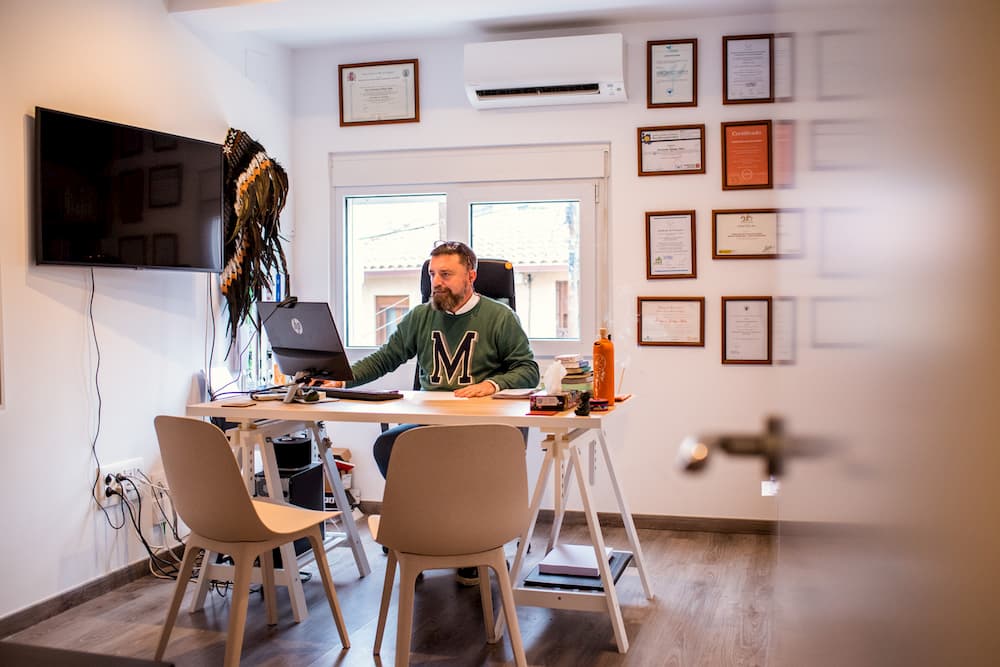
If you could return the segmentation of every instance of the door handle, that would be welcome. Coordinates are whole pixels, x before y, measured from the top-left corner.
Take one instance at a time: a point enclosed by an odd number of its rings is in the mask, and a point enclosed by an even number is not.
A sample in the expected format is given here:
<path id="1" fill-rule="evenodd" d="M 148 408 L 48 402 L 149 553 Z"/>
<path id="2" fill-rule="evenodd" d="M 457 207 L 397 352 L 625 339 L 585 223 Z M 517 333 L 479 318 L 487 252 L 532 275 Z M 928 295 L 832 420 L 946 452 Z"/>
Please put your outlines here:
<path id="1" fill-rule="evenodd" d="M 821 456 L 832 449 L 832 441 L 822 438 L 792 438 L 787 435 L 784 420 L 781 416 L 768 416 L 765 420 L 763 432 L 755 434 L 713 434 L 686 437 L 680 445 L 677 458 L 678 467 L 687 472 L 699 472 L 707 466 L 710 454 L 713 449 L 720 449 L 730 456 L 761 456 L 764 460 L 767 477 L 779 478 L 784 472 L 786 458 L 793 456 Z"/>

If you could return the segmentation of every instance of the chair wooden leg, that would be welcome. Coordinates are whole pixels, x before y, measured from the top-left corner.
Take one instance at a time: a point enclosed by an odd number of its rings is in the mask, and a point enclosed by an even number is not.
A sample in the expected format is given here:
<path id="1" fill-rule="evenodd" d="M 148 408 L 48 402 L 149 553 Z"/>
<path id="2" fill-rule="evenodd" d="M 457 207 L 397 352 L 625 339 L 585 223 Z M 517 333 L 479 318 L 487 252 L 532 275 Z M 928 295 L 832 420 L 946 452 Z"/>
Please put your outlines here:
<path id="1" fill-rule="evenodd" d="M 240 658 L 247 614 L 250 584 L 254 558 L 258 555 L 247 549 L 238 549 L 232 555 L 235 565 L 235 576 L 232 591 L 224 663 L 224 667 L 238 667 Z"/>
<path id="2" fill-rule="evenodd" d="M 414 564 L 405 556 L 399 561 L 400 569 L 399 598 L 397 617 L 397 629 L 395 667 L 407 667 L 409 663 L 410 647 L 411 641 L 415 583 L 419 571 Z"/>
<path id="3" fill-rule="evenodd" d="M 323 547 L 322 537 L 318 524 L 308 536 L 314 553 L 316 566 L 321 576 L 322 582 L 334 619 L 343 648 L 350 648 L 350 643 L 346 626 L 342 614 L 330 571 L 326 552 Z"/>
<path id="4" fill-rule="evenodd" d="M 488 644 L 493 644 L 500 640 L 500 635 L 495 632 L 495 625 L 492 600 L 491 585 L 489 575 L 489 568 L 484 566 L 478 566 L 479 585 L 482 609 L 486 632 L 486 640 Z"/>
<path id="5" fill-rule="evenodd" d="M 155 655 L 155 660 L 161 660 L 165 652 L 186 588 L 194 568 L 197 556 L 201 549 L 193 544 L 189 538 L 168 611 Z"/>
<path id="6" fill-rule="evenodd" d="M 498 564 L 494 567 L 498 580 L 498 585 L 501 595 L 504 614 L 507 624 L 516 667 L 527 667 L 527 663 L 518 622 L 511 581 L 502 552 L 498 559 Z"/>
<path id="7" fill-rule="evenodd" d="M 381 602 L 373 653 L 375 655 L 379 655 L 385 627 L 386 621 L 395 575 L 397 561 L 395 552 L 390 550 L 388 555 Z"/>
<path id="8" fill-rule="evenodd" d="M 262 580 L 262 591 L 265 603 L 268 625 L 276 625 L 278 621 L 273 554 L 272 550 L 268 549 L 259 555 Z"/>

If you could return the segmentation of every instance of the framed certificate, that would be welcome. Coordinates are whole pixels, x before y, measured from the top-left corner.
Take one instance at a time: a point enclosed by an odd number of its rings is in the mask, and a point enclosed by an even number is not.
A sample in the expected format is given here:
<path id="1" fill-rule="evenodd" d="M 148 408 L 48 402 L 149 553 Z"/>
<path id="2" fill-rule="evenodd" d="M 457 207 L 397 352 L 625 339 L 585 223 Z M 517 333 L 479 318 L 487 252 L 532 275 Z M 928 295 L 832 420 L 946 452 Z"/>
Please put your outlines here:
<path id="1" fill-rule="evenodd" d="M 647 41 L 647 108 L 697 106 L 697 39 L 684 39 L 680 40 Z"/>
<path id="2" fill-rule="evenodd" d="M 810 122 L 811 140 L 811 169 L 819 171 L 826 170 L 860 170 L 872 167 L 874 163 L 873 147 L 874 143 L 874 127 L 865 120 L 842 119 L 840 120 L 814 120 Z"/>
<path id="3" fill-rule="evenodd" d="M 773 310 L 773 357 L 776 364 L 791 365 L 796 363 L 797 340 L 797 299 L 793 297 L 775 297 L 772 302 Z"/>
<path id="4" fill-rule="evenodd" d="M 741 209 L 739 210 L 713 210 L 712 232 L 713 246 L 713 259 L 773 259 L 778 257 L 778 209 Z"/>
<path id="5" fill-rule="evenodd" d="M 722 364 L 763 364 L 768 365 L 772 363 L 771 310 L 771 296 L 722 296 Z"/>
<path id="6" fill-rule="evenodd" d="M 780 258 L 802 258 L 805 254 L 805 227 L 804 223 L 805 215 L 804 209 L 779 209 L 777 216 L 777 250 Z"/>
<path id="7" fill-rule="evenodd" d="M 775 188 L 793 188 L 795 184 L 795 155 L 796 145 L 795 141 L 796 129 L 796 124 L 794 120 L 778 120 L 773 123 L 773 175 Z"/>
<path id="8" fill-rule="evenodd" d="M 774 34 L 723 36 L 723 104 L 768 103 L 774 102 L 774 89 L 772 84 L 774 77 Z"/>
<path id="9" fill-rule="evenodd" d="M 340 125 L 345 126 L 391 123 L 419 122 L 419 96 L 418 59 L 338 65 Z"/>
<path id="10" fill-rule="evenodd" d="M 641 296 L 637 298 L 638 314 L 638 344 L 648 346 L 687 346 L 704 347 L 704 315 L 705 297 L 645 297 Z"/>
<path id="11" fill-rule="evenodd" d="M 880 305 L 875 299 L 835 296 L 815 297 L 810 302 L 811 307 L 812 333 L 811 345 L 815 348 L 861 348 L 873 346 L 877 341 L 876 324 L 879 320 L 878 313 Z"/>
<path id="12" fill-rule="evenodd" d="M 780 33 L 774 35 L 773 47 L 774 53 L 774 94 L 776 102 L 788 102 L 794 100 L 794 81 L 795 71 L 794 48 L 794 35 L 790 33 Z"/>
<path id="13" fill-rule="evenodd" d="M 638 155 L 638 176 L 690 174 L 705 174 L 705 124 L 672 126 L 642 127 L 637 129 Z"/>
<path id="14" fill-rule="evenodd" d="M 678 211 L 646 212 L 646 274 L 648 279 L 693 278 L 697 277 L 695 229 L 695 210 Z"/>
<path id="15" fill-rule="evenodd" d="M 749 189 L 769 189 L 773 187 L 772 176 L 772 125 L 770 120 L 722 123 L 722 190 Z"/>

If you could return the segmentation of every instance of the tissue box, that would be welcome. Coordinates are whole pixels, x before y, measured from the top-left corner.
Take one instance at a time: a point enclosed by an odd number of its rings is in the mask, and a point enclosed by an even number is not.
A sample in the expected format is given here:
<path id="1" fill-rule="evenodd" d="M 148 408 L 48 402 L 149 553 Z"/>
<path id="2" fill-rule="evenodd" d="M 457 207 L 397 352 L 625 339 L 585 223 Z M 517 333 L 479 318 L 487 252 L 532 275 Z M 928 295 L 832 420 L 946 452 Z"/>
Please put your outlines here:
<path id="1" fill-rule="evenodd" d="M 553 411 L 563 411 L 572 409 L 579 403 L 579 391 L 570 391 L 534 394 L 530 396 L 530 410 Z"/>

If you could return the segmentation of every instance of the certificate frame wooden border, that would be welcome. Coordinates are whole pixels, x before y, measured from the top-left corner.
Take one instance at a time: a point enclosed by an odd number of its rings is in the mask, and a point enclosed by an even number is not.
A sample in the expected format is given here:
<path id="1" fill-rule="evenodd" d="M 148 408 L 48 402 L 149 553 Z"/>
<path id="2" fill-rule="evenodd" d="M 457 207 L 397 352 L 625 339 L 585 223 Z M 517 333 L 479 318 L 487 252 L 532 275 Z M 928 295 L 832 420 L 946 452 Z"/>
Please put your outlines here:
<path id="1" fill-rule="evenodd" d="M 680 175 L 685 174 L 706 174 L 705 147 L 705 140 L 706 128 L 705 124 L 684 124 L 680 125 L 650 126 L 637 128 L 636 140 L 638 172 L 638 176 Z M 652 171 L 643 169 L 642 144 L 642 138 L 643 132 L 647 132 L 667 130 L 683 130 L 685 129 L 696 129 L 701 131 L 700 144 L 700 155 L 701 167 L 697 169 L 671 170 Z"/>
<path id="2" fill-rule="evenodd" d="M 696 210 L 679 210 L 677 211 L 653 211 L 645 213 L 646 262 L 646 277 L 653 280 L 666 279 L 688 279 L 697 277 L 696 219 Z M 652 240 L 651 229 L 651 221 L 653 216 L 675 216 L 685 215 L 689 216 L 690 224 L 691 272 L 682 274 L 654 275 L 652 271 L 652 253 L 651 244 Z"/>
<path id="3" fill-rule="evenodd" d="M 641 346 L 674 347 L 705 347 L 705 297 L 701 296 L 637 296 L 637 344 Z M 697 302 L 699 306 L 699 340 L 695 342 L 675 341 L 656 341 L 644 340 L 643 330 L 642 307 L 644 302 Z"/>
<path id="4" fill-rule="evenodd" d="M 775 102 L 774 91 L 774 33 L 742 35 L 728 35 L 722 37 L 723 87 L 723 104 L 744 104 L 771 103 Z M 768 51 L 769 69 L 768 96 L 760 98 L 744 99 L 730 97 L 728 86 L 728 73 L 729 69 L 728 54 L 728 42 L 733 41 L 755 40 L 756 39 L 767 39 L 769 43 Z"/>
<path id="5" fill-rule="evenodd" d="M 772 365 L 773 348 L 772 331 L 773 308 L 771 296 L 721 296 L 721 327 L 722 335 L 721 354 L 722 364 L 727 365 Z M 767 303 L 767 354 L 766 359 L 755 360 L 728 359 L 726 355 L 727 339 L 726 332 L 727 328 L 726 307 L 729 302 L 758 301 Z"/>
<path id="6" fill-rule="evenodd" d="M 722 163 L 721 177 L 723 190 L 768 189 L 773 189 L 773 127 L 771 119 L 762 120 L 721 122 L 721 141 Z M 734 127 L 751 127 L 753 126 L 765 126 L 767 131 L 766 154 L 766 172 L 767 176 L 766 183 L 757 183 L 742 185 L 733 185 L 728 183 L 727 175 L 728 171 L 727 139 L 726 134 L 728 129 Z"/>
<path id="7" fill-rule="evenodd" d="M 404 59 L 402 60 L 376 61 L 371 62 L 340 64 L 338 68 L 337 84 L 338 88 L 338 103 L 341 127 L 384 124 L 391 124 L 413 122 L 419 122 L 420 118 L 419 97 L 419 59 Z M 390 66 L 395 65 L 413 65 L 413 93 L 412 104 L 414 112 L 411 117 L 381 120 L 377 119 L 367 119 L 355 120 L 345 117 L 343 81 L 345 70 L 359 70 L 367 68 Z"/>
<path id="8" fill-rule="evenodd" d="M 655 40 L 647 41 L 646 58 L 646 73 L 647 107 L 648 108 L 698 107 L 698 66 L 697 62 L 698 42 L 697 37 L 687 39 Z M 692 94 L 690 100 L 674 102 L 653 103 L 653 51 L 656 46 L 676 45 L 674 44 L 687 44 L 692 46 L 691 66 Z"/>
<path id="9" fill-rule="evenodd" d="M 777 259 L 779 255 L 777 243 L 778 239 L 777 219 L 781 209 L 773 208 L 760 208 L 756 209 L 714 209 L 712 212 L 712 259 Z M 717 218 L 719 214 L 735 215 L 736 214 L 766 214 L 772 212 L 775 216 L 775 234 L 774 253 L 747 254 L 719 254 L 717 244 Z"/>

